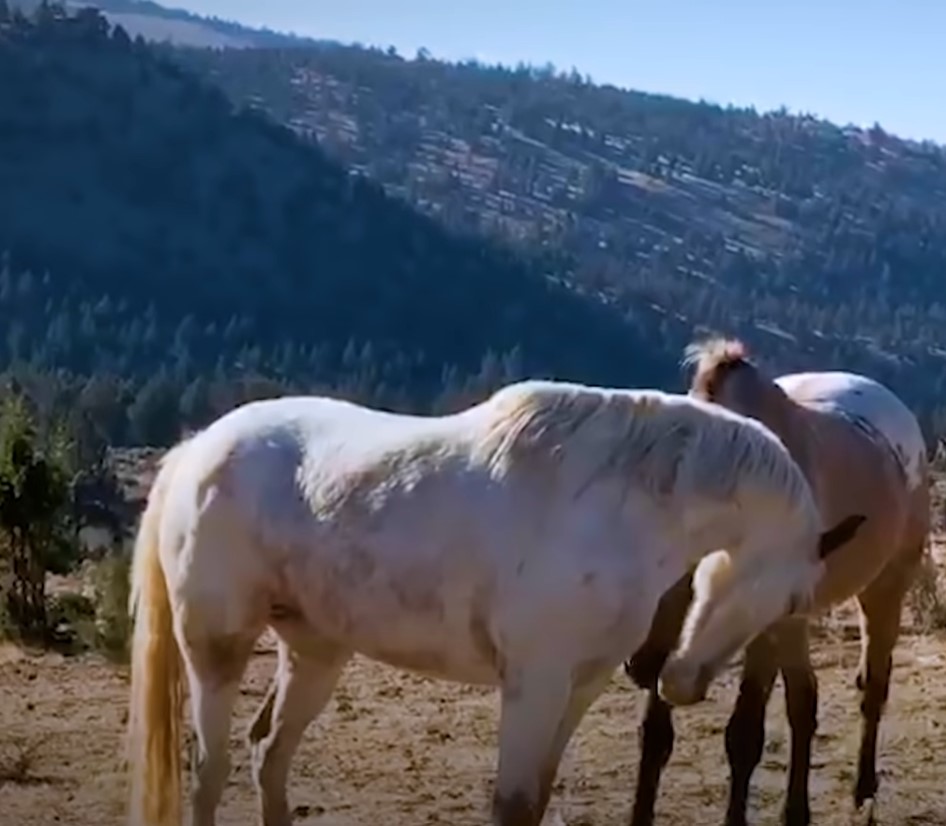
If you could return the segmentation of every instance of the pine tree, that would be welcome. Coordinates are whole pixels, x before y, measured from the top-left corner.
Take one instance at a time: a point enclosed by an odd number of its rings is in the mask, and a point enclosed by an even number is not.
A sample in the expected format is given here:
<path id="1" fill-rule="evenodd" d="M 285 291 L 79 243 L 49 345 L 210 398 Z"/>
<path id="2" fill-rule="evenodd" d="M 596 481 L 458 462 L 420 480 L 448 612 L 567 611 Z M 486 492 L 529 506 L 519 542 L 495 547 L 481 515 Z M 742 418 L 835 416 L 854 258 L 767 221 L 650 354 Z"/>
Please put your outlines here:
<path id="1" fill-rule="evenodd" d="M 57 429 L 42 443 L 31 413 L 23 397 L 14 393 L 7 396 L 0 408 L 0 532 L 4 551 L 13 573 L 12 588 L 6 595 L 6 606 L 10 619 L 23 636 L 35 641 L 45 641 L 48 636 L 45 583 L 48 572 L 64 573 L 74 559 L 76 550 L 70 525 L 71 477 L 68 456 L 70 446 L 62 430 Z"/>

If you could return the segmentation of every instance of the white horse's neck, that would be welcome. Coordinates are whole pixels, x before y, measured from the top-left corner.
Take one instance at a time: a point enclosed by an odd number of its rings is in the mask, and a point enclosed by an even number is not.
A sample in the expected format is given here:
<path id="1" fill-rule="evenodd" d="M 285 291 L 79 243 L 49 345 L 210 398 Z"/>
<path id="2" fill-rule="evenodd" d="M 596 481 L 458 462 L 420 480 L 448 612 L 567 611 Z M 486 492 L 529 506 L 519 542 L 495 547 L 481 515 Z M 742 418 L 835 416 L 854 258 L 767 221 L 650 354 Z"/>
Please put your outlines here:
<path id="1" fill-rule="evenodd" d="M 785 531 L 794 532 L 803 516 L 784 502 L 779 503 L 771 497 L 739 497 L 731 502 L 715 502 L 697 503 L 684 513 L 683 528 L 689 553 L 689 564 L 694 564 L 708 553 L 722 549 L 730 553 L 734 563 L 738 566 L 741 550 L 758 546 L 761 541 L 757 535 L 760 526 L 781 525 Z"/>
<path id="2" fill-rule="evenodd" d="M 741 546 L 746 537 L 746 525 L 738 504 L 718 503 L 696 504 L 684 514 L 683 530 L 686 536 L 686 544 L 689 551 L 689 564 L 693 564 L 708 553 L 722 548 L 734 553 Z"/>

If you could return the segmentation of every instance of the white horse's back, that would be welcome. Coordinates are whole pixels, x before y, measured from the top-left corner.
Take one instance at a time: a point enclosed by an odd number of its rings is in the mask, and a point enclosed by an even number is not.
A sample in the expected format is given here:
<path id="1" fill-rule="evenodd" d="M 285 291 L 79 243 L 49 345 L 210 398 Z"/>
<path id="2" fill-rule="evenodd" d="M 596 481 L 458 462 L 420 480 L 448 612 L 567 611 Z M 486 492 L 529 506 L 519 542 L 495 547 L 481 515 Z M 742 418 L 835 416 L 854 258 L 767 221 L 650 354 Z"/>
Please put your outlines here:
<path id="1" fill-rule="evenodd" d="M 845 416 L 857 425 L 864 425 L 885 439 L 901 466 L 912 489 L 922 483 L 926 452 L 925 440 L 915 415 L 893 392 L 877 381 L 862 375 L 839 371 L 786 374 L 774 381 L 798 403 L 812 408 Z"/>

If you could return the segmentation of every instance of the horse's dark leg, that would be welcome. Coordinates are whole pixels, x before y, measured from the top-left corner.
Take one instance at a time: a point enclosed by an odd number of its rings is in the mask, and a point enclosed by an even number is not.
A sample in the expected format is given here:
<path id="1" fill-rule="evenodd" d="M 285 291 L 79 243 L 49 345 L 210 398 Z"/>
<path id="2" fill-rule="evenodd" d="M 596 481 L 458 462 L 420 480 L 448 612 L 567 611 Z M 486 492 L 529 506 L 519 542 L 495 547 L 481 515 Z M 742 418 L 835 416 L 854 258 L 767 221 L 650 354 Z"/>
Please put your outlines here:
<path id="1" fill-rule="evenodd" d="M 624 670 L 637 686 L 644 689 L 655 688 L 659 674 L 669 655 L 677 645 L 682 628 L 693 596 L 692 585 L 692 574 L 688 573 L 679 579 L 660 599 L 647 637 L 642 645 L 624 665 Z"/>
<path id="2" fill-rule="evenodd" d="M 810 822 L 810 810 L 808 789 L 812 743 L 817 727 L 818 688 L 816 675 L 810 660 L 808 622 L 803 617 L 784 621 L 778 631 L 778 657 L 785 687 L 786 710 L 791 733 L 791 749 L 790 766 L 783 820 L 785 826 L 807 826 Z"/>
<path id="3" fill-rule="evenodd" d="M 746 648 L 743 672 L 736 704 L 726 729 L 725 738 L 726 751 L 731 771 L 730 793 L 726 819 L 727 826 L 746 826 L 748 795 L 751 776 L 761 759 L 764 742 L 764 727 L 766 706 L 773 687 L 778 668 L 776 646 L 773 636 L 765 634 L 757 637 Z"/>
<path id="4" fill-rule="evenodd" d="M 649 826 L 653 823 L 656 800 L 662 773 L 672 753 L 674 740 L 674 732 L 671 708 L 659 696 L 655 687 L 647 691 L 647 700 L 644 714 L 640 722 L 638 735 L 641 753 L 638 771 L 637 785 L 631 820 L 632 826 Z"/>
<path id="5" fill-rule="evenodd" d="M 655 804 L 662 772 L 672 754 L 674 737 L 671 707 L 658 696 L 656 686 L 660 671 L 677 642 L 692 597 L 691 578 L 688 574 L 677 582 L 661 599 L 648 637 L 643 645 L 625 665 L 625 671 L 637 685 L 647 691 L 647 701 L 638 729 L 640 752 L 637 786 L 631 822 L 632 826 L 650 826 L 653 822 Z"/>
<path id="6" fill-rule="evenodd" d="M 899 636 L 902 603 L 915 574 L 921 552 L 907 559 L 898 559 L 882 571 L 878 578 L 858 597 L 861 610 L 862 644 L 862 658 L 856 684 L 861 693 L 862 732 L 857 777 L 854 793 L 855 806 L 859 810 L 867 801 L 875 799 L 878 786 L 876 771 L 876 746 L 879 724 L 888 698 L 893 649 Z"/>

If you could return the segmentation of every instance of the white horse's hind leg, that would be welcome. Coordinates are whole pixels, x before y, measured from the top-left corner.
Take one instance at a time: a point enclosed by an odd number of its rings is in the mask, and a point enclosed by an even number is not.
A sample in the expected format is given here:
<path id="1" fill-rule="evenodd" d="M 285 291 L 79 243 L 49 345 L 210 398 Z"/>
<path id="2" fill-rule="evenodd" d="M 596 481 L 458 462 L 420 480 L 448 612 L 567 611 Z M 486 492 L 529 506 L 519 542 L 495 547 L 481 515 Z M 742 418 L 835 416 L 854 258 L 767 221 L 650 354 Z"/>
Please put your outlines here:
<path id="1" fill-rule="evenodd" d="M 187 673 L 196 739 L 196 755 L 191 796 L 194 826 L 214 826 L 216 809 L 219 805 L 230 770 L 229 739 L 233 707 L 239 691 L 241 678 L 252 653 L 256 637 L 240 635 L 214 639 L 198 646 L 185 644 L 183 650 Z"/>
<path id="2" fill-rule="evenodd" d="M 292 820 L 287 795 L 287 784 L 291 761 L 307 726 L 324 709 L 352 652 L 308 636 L 301 639 L 294 634 L 290 644 L 283 638 L 279 644 L 279 662 L 276 679 L 254 721 L 249 734 L 254 782 L 258 790 L 262 826 L 291 826 Z"/>
<path id="3" fill-rule="evenodd" d="M 503 686 L 499 744 L 499 767 L 493 799 L 493 826 L 539 826 L 548 805 L 552 786 L 565 748 L 588 709 L 604 690 L 617 665 L 616 661 L 608 664 L 596 664 L 577 679 L 559 663 L 543 668 L 529 669 Z"/>

